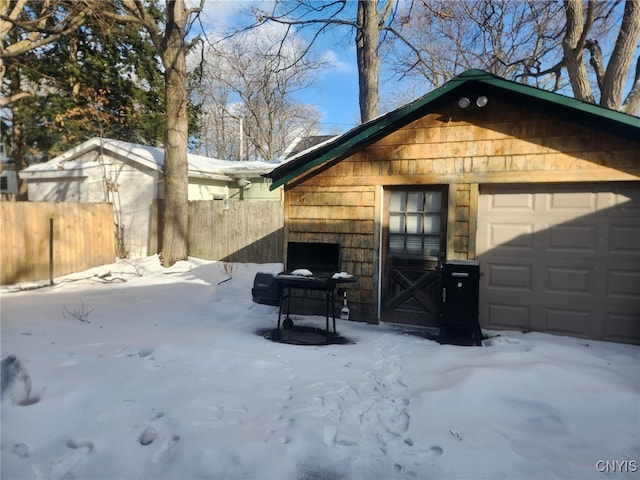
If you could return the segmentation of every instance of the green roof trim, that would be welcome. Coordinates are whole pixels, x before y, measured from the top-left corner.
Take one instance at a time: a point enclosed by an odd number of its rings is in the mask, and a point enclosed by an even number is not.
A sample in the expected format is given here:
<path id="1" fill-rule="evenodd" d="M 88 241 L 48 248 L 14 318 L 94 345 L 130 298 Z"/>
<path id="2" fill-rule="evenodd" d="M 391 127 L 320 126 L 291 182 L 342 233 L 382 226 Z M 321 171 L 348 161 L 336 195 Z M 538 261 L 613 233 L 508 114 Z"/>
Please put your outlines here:
<path id="1" fill-rule="evenodd" d="M 331 141 L 300 154 L 263 176 L 272 179 L 271 190 L 284 185 L 313 168 L 334 160 L 340 160 L 426 114 L 428 107 L 438 104 L 438 100 L 456 90 L 469 86 L 489 87 L 493 93 L 500 92 L 518 96 L 521 100 L 546 105 L 552 108 L 561 116 L 569 116 L 573 122 L 592 124 L 597 121 L 598 128 L 607 129 L 613 133 L 633 138 L 640 139 L 640 118 L 556 93 L 547 91 L 501 78 L 484 71 L 473 69 L 465 72 L 455 77 L 445 84 L 420 98 L 395 110 L 355 127 Z"/>

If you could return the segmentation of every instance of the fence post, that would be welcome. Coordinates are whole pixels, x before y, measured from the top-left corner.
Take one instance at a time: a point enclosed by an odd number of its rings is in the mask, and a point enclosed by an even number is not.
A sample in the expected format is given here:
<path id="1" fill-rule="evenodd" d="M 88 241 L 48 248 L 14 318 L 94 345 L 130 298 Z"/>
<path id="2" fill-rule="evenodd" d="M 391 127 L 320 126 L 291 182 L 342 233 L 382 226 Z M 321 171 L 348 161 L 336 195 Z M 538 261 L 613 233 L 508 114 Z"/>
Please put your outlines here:
<path id="1" fill-rule="evenodd" d="M 54 264 L 53 266 L 54 256 L 54 243 L 53 222 L 54 222 L 53 218 L 50 218 L 49 227 L 49 269 L 50 285 L 54 284 L 53 280 Z"/>

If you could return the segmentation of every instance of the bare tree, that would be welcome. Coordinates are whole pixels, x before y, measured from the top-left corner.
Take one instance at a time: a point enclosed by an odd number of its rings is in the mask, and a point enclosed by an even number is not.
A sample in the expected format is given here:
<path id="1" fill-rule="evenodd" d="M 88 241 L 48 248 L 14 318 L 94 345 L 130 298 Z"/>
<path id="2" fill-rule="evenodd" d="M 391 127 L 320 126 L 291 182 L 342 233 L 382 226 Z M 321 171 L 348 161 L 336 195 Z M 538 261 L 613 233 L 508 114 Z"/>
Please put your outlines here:
<path id="1" fill-rule="evenodd" d="M 165 267 L 171 266 L 177 261 L 187 259 L 188 207 L 188 167 L 187 156 L 188 134 L 188 117 L 187 106 L 189 101 L 187 89 L 187 70 L 186 59 L 188 51 L 199 40 L 187 41 L 190 25 L 190 18 L 202 11 L 204 0 L 200 0 L 199 7 L 187 8 L 184 0 L 166 0 L 166 19 L 164 23 L 157 22 L 152 10 L 155 6 L 154 2 L 149 3 L 143 0 L 122 0 L 123 13 L 113 14 L 105 13 L 117 22 L 132 22 L 138 24 L 147 31 L 155 46 L 165 70 L 166 106 L 166 119 L 164 149 L 165 160 L 164 171 L 164 186 L 165 196 L 162 238 L 162 262 Z M 100 1 L 95 0 L 95 8 L 99 7 Z"/>
<path id="2" fill-rule="evenodd" d="M 213 152 L 220 158 L 274 160 L 296 136 L 312 133 L 319 119 L 319 112 L 313 107 L 300 104 L 295 98 L 295 94 L 313 84 L 315 71 L 325 65 L 306 53 L 307 46 L 299 37 L 289 34 L 277 25 L 264 25 L 256 29 L 245 30 L 215 42 L 205 50 L 205 59 L 202 78 L 198 87 L 203 110 L 201 135 L 206 151 Z M 240 143 L 246 141 L 246 148 Z"/>
<path id="3" fill-rule="evenodd" d="M 562 30 L 561 6 L 553 2 L 541 2 L 534 0 L 511 2 L 488 0 L 453 2 L 442 0 L 424 0 L 410 4 L 410 8 L 397 17 L 395 27 L 402 30 L 404 41 L 395 43 L 387 56 L 391 69 L 401 76 L 425 79 L 434 87 L 438 87 L 455 75 L 471 68 L 479 68 L 506 78 L 514 78 L 525 69 L 534 69 L 539 61 L 553 55 L 558 46 L 555 40 Z"/>
<path id="4" fill-rule="evenodd" d="M 631 0 L 622 3 L 618 0 L 599 1 L 593 0 L 567 0 L 563 2 L 528 0 L 515 2 L 503 0 L 477 0 L 461 2 L 452 2 L 441 0 L 424 0 L 407 4 L 407 10 L 396 16 L 394 27 L 402 32 L 403 43 L 396 43 L 387 57 L 398 75 L 427 79 L 435 88 L 453 76 L 469 68 L 481 68 L 497 75 L 556 91 L 570 85 L 576 98 L 630 113 L 637 112 L 640 101 L 640 65 L 636 66 L 635 77 L 631 76 L 630 66 L 637 51 L 640 34 L 640 2 Z M 617 37 L 614 47 L 609 53 L 609 63 L 605 66 L 605 57 L 600 46 L 617 28 Z M 627 98 L 623 101 L 623 89 L 628 82 L 633 77 Z M 601 93 L 598 101 L 593 92 L 595 87 Z"/>
<path id="5" fill-rule="evenodd" d="M 636 0 L 629 0 L 625 2 L 614 47 L 606 65 L 598 37 L 592 37 L 598 17 L 598 10 L 606 7 L 605 15 L 614 15 L 618 2 L 607 2 L 603 4 L 594 0 L 589 0 L 584 10 L 582 0 L 565 0 L 564 4 L 567 24 L 562 44 L 564 55 L 564 61 L 575 97 L 592 103 L 596 101 L 592 90 L 584 52 L 589 52 L 590 58 L 589 63 L 595 76 L 600 93 L 599 105 L 637 115 L 640 108 L 640 56 L 638 56 L 638 42 L 640 38 L 640 3 Z M 624 88 L 628 81 L 630 70 L 634 57 L 636 57 L 636 65 L 628 95 L 623 99 Z"/>
<path id="6" fill-rule="evenodd" d="M 283 0 L 276 0 L 273 8 L 270 12 L 258 11 L 258 22 L 272 21 L 298 28 L 316 28 L 311 44 L 326 30 L 333 27 L 349 27 L 355 34 L 356 55 L 359 83 L 359 101 L 361 121 L 365 122 L 377 116 L 379 111 L 380 54 L 379 49 L 387 33 L 396 31 L 390 26 L 397 0 L 358 0 L 355 15 L 350 8 L 351 3 L 346 0 L 337 0 L 330 2 L 317 2 L 306 0 L 287 1 Z"/>

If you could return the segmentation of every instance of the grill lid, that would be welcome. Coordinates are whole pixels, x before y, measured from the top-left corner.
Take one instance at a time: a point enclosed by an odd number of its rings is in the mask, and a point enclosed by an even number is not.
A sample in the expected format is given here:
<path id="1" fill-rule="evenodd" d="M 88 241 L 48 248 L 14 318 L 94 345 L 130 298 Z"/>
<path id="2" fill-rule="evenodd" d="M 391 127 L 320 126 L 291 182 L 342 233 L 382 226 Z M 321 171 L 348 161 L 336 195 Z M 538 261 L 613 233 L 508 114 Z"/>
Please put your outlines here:
<path id="1" fill-rule="evenodd" d="M 287 247 L 287 272 L 291 272 L 299 269 L 305 269 L 309 270 L 315 275 L 323 273 L 334 273 L 340 271 L 340 244 L 336 243 L 293 242 L 288 242 Z"/>

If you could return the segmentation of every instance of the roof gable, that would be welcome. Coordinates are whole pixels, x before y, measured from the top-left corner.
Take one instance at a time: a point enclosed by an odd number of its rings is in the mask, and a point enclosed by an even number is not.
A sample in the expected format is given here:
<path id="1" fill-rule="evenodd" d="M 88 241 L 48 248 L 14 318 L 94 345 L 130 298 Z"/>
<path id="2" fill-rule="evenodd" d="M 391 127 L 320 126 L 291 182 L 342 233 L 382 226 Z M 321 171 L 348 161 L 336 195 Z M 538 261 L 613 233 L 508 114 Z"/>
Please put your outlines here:
<path id="1" fill-rule="evenodd" d="M 480 70 L 470 70 L 455 77 L 441 87 L 408 104 L 356 127 L 330 141 L 323 143 L 312 149 L 303 152 L 289 159 L 287 163 L 276 168 L 265 176 L 272 179 L 272 189 L 282 186 L 313 168 L 331 161 L 340 161 L 366 146 L 395 131 L 425 115 L 444 102 L 450 101 L 457 95 L 463 95 L 470 91 L 482 92 L 483 95 L 489 95 L 508 97 L 515 102 L 548 110 L 550 114 L 621 136 L 635 139 L 640 138 L 640 118 L 561 95 L 501 78 Z"/>

